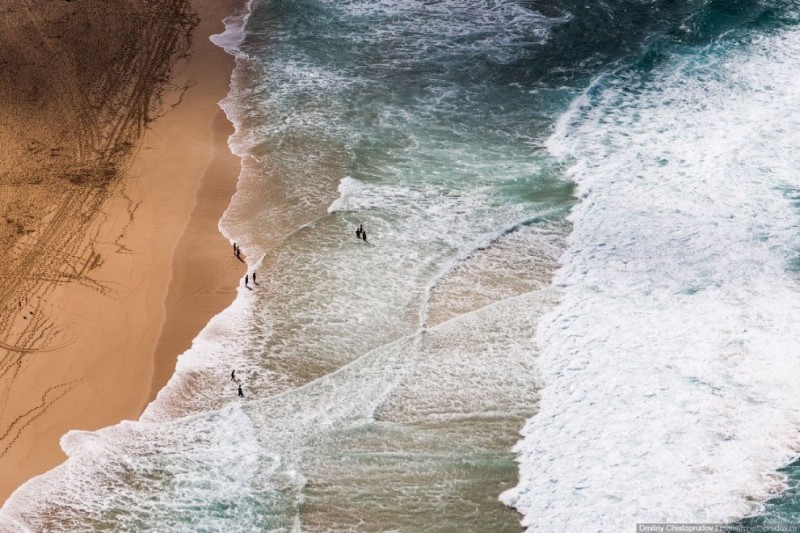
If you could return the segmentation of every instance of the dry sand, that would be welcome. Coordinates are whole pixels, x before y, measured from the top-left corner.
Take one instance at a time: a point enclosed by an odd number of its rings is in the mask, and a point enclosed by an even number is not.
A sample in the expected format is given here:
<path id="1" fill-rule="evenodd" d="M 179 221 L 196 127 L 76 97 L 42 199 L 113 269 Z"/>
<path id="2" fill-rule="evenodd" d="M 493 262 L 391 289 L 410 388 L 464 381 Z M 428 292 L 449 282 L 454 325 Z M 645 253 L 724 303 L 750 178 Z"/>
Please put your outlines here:
<path id="1" fill-rule="evenodd" d="M 232 129 L 216 104 L 227 92 L 234 59 L 208 41 L 208 35 L 222 31 L 221 19 L 239 2 L 232 0 L 90 0 L 39 3 L 15 0 L 0 7 L 0 146 L 0 243 L 4 250 L 0 271 L 0 503 L 25 480 L 57 465 L 65 458 L 57 441 L 70 429 L 96 429 L 124 419 L 136 419 L 173 371 L 176 357 L 210 318 L 231 302 L 245 266 L 233 256 L 230 244 L 218 233 L 217 224 L 234 191 L 240 164 L 225 144 Z"/>

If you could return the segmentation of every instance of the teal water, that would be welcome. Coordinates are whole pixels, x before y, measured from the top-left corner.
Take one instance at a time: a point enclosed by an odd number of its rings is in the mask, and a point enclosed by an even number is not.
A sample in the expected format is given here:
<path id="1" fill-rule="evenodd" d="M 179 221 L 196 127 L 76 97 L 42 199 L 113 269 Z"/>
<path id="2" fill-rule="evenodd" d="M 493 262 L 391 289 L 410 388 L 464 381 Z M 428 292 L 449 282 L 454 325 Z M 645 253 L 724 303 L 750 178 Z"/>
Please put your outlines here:
<path id="1" fill-rule="evenodd" d="M 392 1 L 253 0 L 250 12 L 231 20 L 220 42 L 238 54 L 232 92 L 221 105 L 238 129 L 230 145 L 244 160 L 238 190 L 220 228 L 242 248 L 260 283 L 215 318 L 181 358 L 175 376 L 140 421 L 64 438 L 69 462 L 20 490 L 2 511 L 0 523 L 10 528 L 178 531 L 520 531 L 520 524 L 541 531 L 632 529 L 634 521 L 718 521 L 753 513 L 780 482 L 774 471 L 794 459 L 791 440 L 800 418 L 794 409 L 796 278 L 790 273 L 799 215 L 782 193 L 796 185 L 795 70 L 799 50 L 794 6 L 747 2 L 596 2 L 493 0 Z M 792 516 L 794 488 L 767 505 L 763 520 Z M 228 376 L 236 367 L 246 398 L 240 401 Z M 360 223 L 368 231 L 367 243 L 353 235 Z"/>
<path id="2" fill-rule="evenodd" d="M 798 522 L 798 516 L 800 512 L 800 464 L 796 461 L 779 470 L 786 480 L 782 488 L 783 492 L 780 496 L 771 499 L 766 502 L 763 510 L 757 515 L 741 520 L 740 524 L 745 527 L 760 528 L 764 531 L 775 531 L 786 530 L 780 526 L 796 526 Z"/>

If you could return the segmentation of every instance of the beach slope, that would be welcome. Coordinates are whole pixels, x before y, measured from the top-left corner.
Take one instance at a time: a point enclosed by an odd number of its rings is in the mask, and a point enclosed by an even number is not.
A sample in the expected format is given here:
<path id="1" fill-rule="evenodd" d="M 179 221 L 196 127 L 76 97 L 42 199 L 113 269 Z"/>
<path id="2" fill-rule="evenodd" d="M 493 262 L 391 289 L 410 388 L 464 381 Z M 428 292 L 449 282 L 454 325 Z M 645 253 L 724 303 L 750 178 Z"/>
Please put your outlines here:
<path id="1" fill-rule="evenodd" d="M 216 104 L 227 92 L 234 59 L 210 42 L 208 36 L 223 30 L 222 18 L 235 6 L 233 2 L 173 0 L 88 0 L 40 4 L 16 0 L 0 6 L 0 39 L 3 67 L 0 81 L 0 140 L 4 149 L 0 164 L 0 243 L 5 251 L 0 266 L 0 473 L 0 503 L 24 481 L 57 465 L 64 459 L 58 439 L 70 429 L 92 430 L 126 419 L 136 418 L 173 372 L 176 357 L 209 319 L 234 299 L 236 279 L 245 271 L 216 226 L 234 191 L 240 163 L 227 149 L 227 137 L 233 130 Z"/>

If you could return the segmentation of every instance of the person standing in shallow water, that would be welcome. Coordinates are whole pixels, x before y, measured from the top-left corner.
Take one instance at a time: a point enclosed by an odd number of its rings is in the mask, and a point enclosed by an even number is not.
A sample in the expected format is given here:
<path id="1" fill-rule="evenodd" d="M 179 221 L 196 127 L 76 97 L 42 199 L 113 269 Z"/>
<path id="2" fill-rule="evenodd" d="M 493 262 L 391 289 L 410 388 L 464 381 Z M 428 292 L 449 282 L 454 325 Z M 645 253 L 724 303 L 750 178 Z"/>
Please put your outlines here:
<path id="1" fill-rule="evenodd" d="M 362 229 L 361 233 L 362 239 L 363 237 L 364 242 L 367 242 L 367 235 L 366 231 Z"/>
<path id="2" fill-rule="evenodd" d="M 238 396 L 240 397 L 244 397 L 242 386 L 241 384 L 238 384 Z"/>

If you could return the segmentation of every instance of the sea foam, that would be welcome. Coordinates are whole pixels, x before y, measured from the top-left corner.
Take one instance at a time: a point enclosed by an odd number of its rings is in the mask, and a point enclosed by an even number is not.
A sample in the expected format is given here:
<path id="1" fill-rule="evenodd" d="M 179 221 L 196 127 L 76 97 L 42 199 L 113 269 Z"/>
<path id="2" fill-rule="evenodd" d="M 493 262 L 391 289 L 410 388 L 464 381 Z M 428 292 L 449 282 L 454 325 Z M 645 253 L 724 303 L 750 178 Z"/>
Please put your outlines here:
<path id="1" fill-rule="evenodd" d="M 554 283 L 564 291 L 561 304 L 542 321 L 537 339 L 543 351 L 539 362 L 544 385 L 539 413 L 527 422 L 518 446 L 521 480 L 501 498 L 525 514 L 523 524 L 534 530 L 632 531 L 637 522 L 721 522 L 757 512 L 764 500 L 783 487 L 775 470 L 798 456 L 800 372 L 800 292 L 792 262 L 797 259 L 800 214 L 793 200 L 800 185 L 800 100 L 800 32 L 788 32 L 740 43 L 725 42 L 688 55 L 676 54 L 650 74 L 631 69 L 598 78 L 561 119 L 547 145 L 553 154 L 570 162 L 580 201 L 571 214 L 574 229 Z"/>

